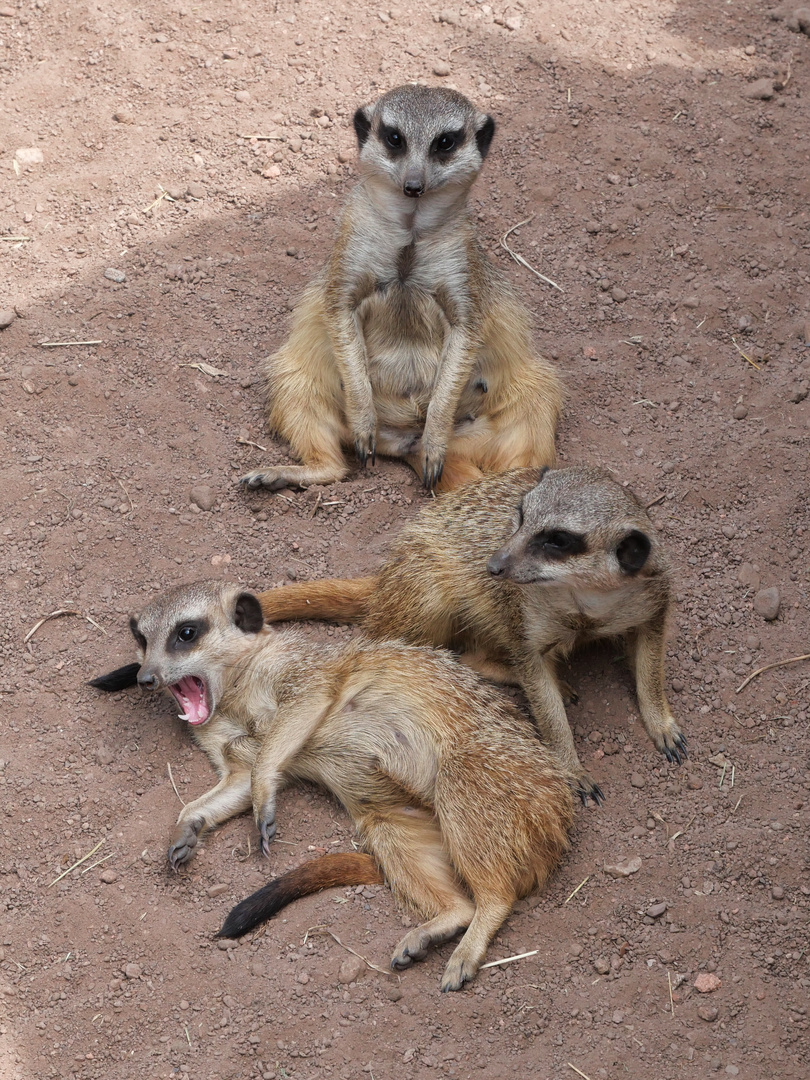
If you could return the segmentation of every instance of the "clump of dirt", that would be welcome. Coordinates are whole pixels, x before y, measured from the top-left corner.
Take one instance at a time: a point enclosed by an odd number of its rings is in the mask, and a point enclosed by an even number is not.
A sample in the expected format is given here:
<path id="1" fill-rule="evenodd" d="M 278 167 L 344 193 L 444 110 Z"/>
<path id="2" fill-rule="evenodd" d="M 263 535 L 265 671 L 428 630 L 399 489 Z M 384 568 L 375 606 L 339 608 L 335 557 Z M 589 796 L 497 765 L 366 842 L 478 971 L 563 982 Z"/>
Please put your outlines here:
<path id="1" fill-rule="evenodd" d="M 771 669 L 739 688 L 760 666 L 807 653 L 810 285 L 807 169 L 810 44 L 796 15 L 773 20 L 753 0 L 527 4 L 367 5 L 120 3 L 12 2 L 0 8 L 0 371 L 5 506 L 0 531 L 4 593 L 1 648 L 0 1046 L 3 1078 L 325 1078 L 574 1076 L 679 1078 L 685 1068 L 745 1078 L 806 1076 L 808 1054 L 808 662 Z M 252 821 L 239 818 L 206 840 L 187 873 L 169 874 L 164 852 L 178 806 L 211 786 L 213 776 L 168 703 L 125 693 L 104 699 L 84 685 L 90 676 L 133 659 L 125 617 L 161 588 L 191 578 L 224 576 L 253 586 L 372 570 L 425 497 L 406 466 L 386 461 L 327 489 L 269 495 L 239 490 L 238 476 L 285 453 L 265 431 L 258 359 L 282 341 L 290 305 L 321 264 L 354 169 L 352 110 L 409 78 L 455 86 L 498 117 L 498 135 L 472 201 L 482 239 L 535 312 L 537 345 L 557 362 L 569 390 L 560 459 L 608 466 L 645 498 L 674 558 L 679 588 L 668 660 L 673 706 L 690 740 L 690 761 L 678 770 L 656 754 L 639 725 L 629 677 L 609 649 L 579 657 L 570 676 L 582 698 L 570 712 L 580 755 L 609 797 L 604 808 L 579 813 L 572 854 L 545 894 L 523 902 L 490 947 L 491 960 L 538 950 L 533 956 L 484 971 L 466 992 L 440 996 L 437 984 L 449 946 L 399 978 L 382 976 L 310 926 L 324 924 L 353 949 L 383 968 L 407 921 L 381 886 L 331 892 L 303 900 L 238 946 L 212 939 L 228 908 L 269 877 L 322 851 L 350 850 L 351 830 L 343 812 L 314 790 L 292 789 L 281 800 L 279 842 L 269 862 L 258 856 Z M 510 261 L 499 237 L 525 218 L 508 243 L 562 292 Z M 312 626 L 312 648 L 347 629 Z M 80 613 L 48 620 L 23 644 L 38 619 L 61 608 Z"/>

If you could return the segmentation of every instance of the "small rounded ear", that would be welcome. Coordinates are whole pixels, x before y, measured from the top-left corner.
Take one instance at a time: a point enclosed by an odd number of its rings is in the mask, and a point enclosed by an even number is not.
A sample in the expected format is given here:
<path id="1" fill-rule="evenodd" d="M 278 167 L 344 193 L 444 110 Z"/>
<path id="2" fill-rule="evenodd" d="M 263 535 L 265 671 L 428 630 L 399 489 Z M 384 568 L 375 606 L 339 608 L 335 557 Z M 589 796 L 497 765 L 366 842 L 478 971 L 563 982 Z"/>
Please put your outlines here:
<path id="1" fill-rule="evenodd" d="M 265 624 L 260 602 L 254 594 L 245 591 L 237 596 L 235 604 L 233 621 L 238 628 L 245 633 L 258 633 Z"/>
<path id="2" fill-rule="evenodd" d="M 371 126 L 371 118 L 369 106 L 365 106 L 357 109 L 353 118 L 353 123 L 359 146 L 362 149 L 369 135 Z"/>
<path id="3" fill-rule="evenodd" d="M 642 569 L 648 559 L 652 546 L 651 541 L 647 535 L 639 530 L 633 529 L 620 541 L 616 549 L 616 555 L 623 572 L 631 575 L 636 573 Z"/>
<path id="4" fill-rule="evenodd" d="M 488 154 L 495 131 L 495 122 L 492 116 L 485 116 L 475 135 L 476 141 L 481 158 L 484 160 Z"/>

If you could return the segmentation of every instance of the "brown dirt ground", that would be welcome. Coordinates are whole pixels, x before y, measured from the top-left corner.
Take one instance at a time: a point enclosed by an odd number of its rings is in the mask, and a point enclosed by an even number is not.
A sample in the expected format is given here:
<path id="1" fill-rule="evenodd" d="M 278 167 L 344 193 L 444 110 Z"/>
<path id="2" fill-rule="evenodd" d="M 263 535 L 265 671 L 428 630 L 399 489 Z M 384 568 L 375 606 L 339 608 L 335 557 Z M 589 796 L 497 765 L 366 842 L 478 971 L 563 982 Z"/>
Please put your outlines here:
<path id="1" fill-rule="evenodd" d="M 398 6 L 350 3 L 0 0 L 0 307 L 17 313 L 0 335 L 3 476 L 0 779 L 0 1078 L 314 1078 L 547 1077 L 634 1078 L 808 1076 L 808 909 L 808 664 L 779 668 L 734 691 L 758 665 L 807 652 L 810 533 L 807 473 L 810 409 L 810 40 L 750 0 L 594 0 Z M 690 740 L 690 763 L 673 769 L 652 749 L 638 722 L 628 676 L 610 649 L 587 654 L 573 665 L 582 703 L 570 711 L 580 751 L 609 796 L 604 808 L 579 812 L 572 853 L 544 895 L 522 903 L 490 948 L 492 959 L 537 949 L 529 959 L 486 971 L 465 993 L 440 996 L 437 983 L 449 945 L 398 980 L 355 969 L 350 953 L 306 928 L 326 923 L 344 942 L 383 967 L 406 922 L 382 887 L 327 893 L 302 901 L 240 946 L 221 951 L 211 937 L 234 901 L 313 851 L 349 849 L 352 830 L 340 809 L 314 790 L 290 790 L 281 803 L 281 841 L 268 864 L 257 855 L 253 823 L 241 817 L 209 838 L 186 874 L 168 874 L 163 853 L 178 807 L 166 763 L 184 799 L 211 786 L 211 770 L 166 702 L 93 693 L 85 679 L 133 657 L 124 617 L 162 586 L 214 574 L 255 585 L 370 570 L 424 497 L 406 467 L 386 461 L 320 493 L 246 494 L 234 482 L 241 473 L 284 452 L 265 431 L 257 359 L 281 341 L 290 304 L 321 263 L 354 168 L 350 116 L 356 105 L 409 78 L 451 83 L 497 114 L 500 131 L 473 201 L 483 239 L 535 311 L 538 346 L 559 363 L 570 395 L 559 442 L 562 460 L 609 465 L 647 500 L 677 564 L 678 596 L 668 661 L 673 704 Z M 509 241 L 565 291 L 551 290 L 498 249 L 505 230 L 532 217 Z M 767 623 L 752 607 L 759 586 L 781 590 L 780 617 Z M 641 869 L 614 880 L 602 866 L 638 855 Z M 22 638 L 40 617 L 64 607 L 82 612 L 45 623 L 25 646 Z M 210 512 L 189 505 L 195 483 L 214 489 Z M 754 81 L 787 83 L 768 100 L 749 96 Z M 42 163 L 13 167 L 17 148 L 41 148 Z M 719 976 L 720 989 L 702 995 L 692 986 L 699 972 Z M 42 341 L 99 340 L 100 345 L 46 348 Z M 92 857 L 54 885 L 56 876 L 100 843 Z M 313 643 L 348 631 L 313 626 Z"/>

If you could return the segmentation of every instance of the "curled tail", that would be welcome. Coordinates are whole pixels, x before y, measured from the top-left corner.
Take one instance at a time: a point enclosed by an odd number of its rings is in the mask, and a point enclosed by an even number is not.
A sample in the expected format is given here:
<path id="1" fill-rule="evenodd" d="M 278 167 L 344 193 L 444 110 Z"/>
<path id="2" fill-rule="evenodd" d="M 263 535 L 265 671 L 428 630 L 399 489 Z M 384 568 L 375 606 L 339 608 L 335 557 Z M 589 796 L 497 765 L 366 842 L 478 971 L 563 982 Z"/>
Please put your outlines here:
<path id="1" fill-rule="evenodd" d="M 343 623 L 359 622 L 367 614 L 368 599 L 376 585 L 377 577 L 365 577 L 349 580 L 333 579 L 298 583 L 266 591 L 258 595 L 266 622 L 277 622 L 289 620 L 328 619 Z"/>
<path id="2" fill-rule="evenodd" d="M 358 853 L 344 853 L 324 856 L 304 864 L 271 881 L 234 907 L 230 912 L 217 936 L 221 938 L 238 938 L 272 916 L 296 899 L 332 887 L 383 883 L 383 876 L 375 861 L 370 855 Z"/>

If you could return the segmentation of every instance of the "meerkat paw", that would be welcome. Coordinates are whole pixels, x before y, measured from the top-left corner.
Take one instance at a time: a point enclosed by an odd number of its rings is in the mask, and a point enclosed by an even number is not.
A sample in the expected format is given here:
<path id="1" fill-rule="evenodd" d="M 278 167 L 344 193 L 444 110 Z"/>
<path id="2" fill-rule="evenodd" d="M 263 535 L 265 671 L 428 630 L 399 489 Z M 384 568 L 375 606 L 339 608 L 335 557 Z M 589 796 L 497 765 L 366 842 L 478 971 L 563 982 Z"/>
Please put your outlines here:
<path id="1" fill-rule="evenodd" d="M 443 973 L 440 986 L 442 992 L 458 991 L 475 978 L 480 966 L 474 959 L 460 955 L 461 945 L 452 955 Z"/>
<path id="2" fill-rule="evenodd" d="M 426 490 L 433 491 L 438 485 L 441 480 L 444 468 L 446 453 L 446 446 L 433 446 L 423 440 L 424 449 L 423 470 L 423 484 Z"/>
<path id="3" fill-rule="evenodd" d="M 373 429 L 365 434 L 356 434 L 354 442 L 356 458 L 364 469 L 369 461 L 373 467 L 376 463 L 376 434 Z"/>
<path id="4" fill-rule="evenodd" d="M 269 856 L 271 845 L 275 837 L 277 829 L 274 810 L 270 809 L 263 813 L 261 817 L 257 822 L 261 839 L 261 848 L 262 852 L 265 856 Z"/>
<path id="5" fill-rule="evenodd" d="M 246 474 L 240 478 L 239 483 L 252 490 L 263 488 L 270 491 L 278 491 L 295 484 L 292 480 L 287 477 L 281 469 L 271 469 L 264 471 L 258 470 Z"/>
<path id="6" fill-rule="evenodd" d="M 417 927 L 406 935 L 399 943 L 391 959 L 391 970 L 401 970 L 406 968 L 416 961 L 424 960 L 432 940 L 430 934 L 423 932 L 422 928 Z"/>
<path id="7" fill-rule="evenodd" d="M 168 851 L 168 860 L 172 869 L 176 871 L 193 857 L 199 838 L 199 827 L 189 823 L 182 823 L 175 828 Z"/>
<path id="8" fill-rule="evenodd" d="M 679 765 L 688 758 L 686 738 L 680 730 L 675 721 L 671 719 L 669 725 L 662 731 L 651 733 L 651 737 L 657 749 L 663 754 L 671 764 Z"/>
<path id="9" fill-rule="evenodd" d="M 558 680 L 558 687 L 565 706 L 576 705 L 580 700 L 577 692 L 566 682 L 562 680 Z"/>
<path id="10" fill-rule="evenodd" d="M 584 807 L 590 798 L 597 807 L 605 801 L 605 797 L 600 787 L 590 775 L 585 770 L 578 770 L 572 777 L 571 782 L 571 786 L 574 792 L 580 799 Z"/>

